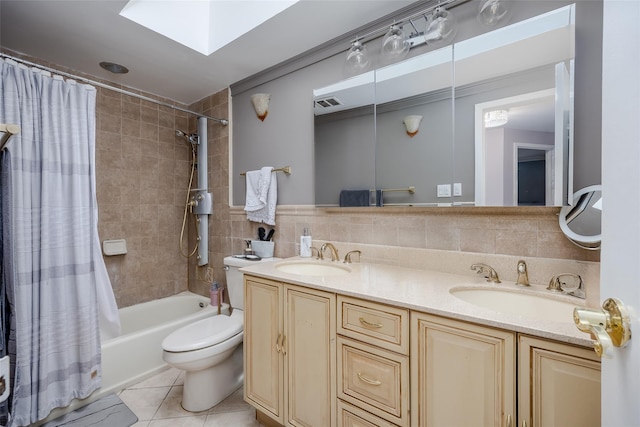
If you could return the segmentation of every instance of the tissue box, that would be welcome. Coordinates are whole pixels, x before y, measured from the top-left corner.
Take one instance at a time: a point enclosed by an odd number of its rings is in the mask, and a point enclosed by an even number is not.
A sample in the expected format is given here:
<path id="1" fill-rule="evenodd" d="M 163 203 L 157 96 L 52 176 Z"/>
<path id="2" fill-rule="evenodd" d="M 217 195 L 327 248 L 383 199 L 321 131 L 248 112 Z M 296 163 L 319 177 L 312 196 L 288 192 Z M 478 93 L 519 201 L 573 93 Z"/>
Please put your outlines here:
<path id="1" fill-rule="evenodd" d="M 255 255 L 259 256 L 262 258 L 270 258 L 274 256 L 274 248 L 275 244 L 273 241 L 269 241 L 251 240 L 251 246 L 253 251 Z"/>

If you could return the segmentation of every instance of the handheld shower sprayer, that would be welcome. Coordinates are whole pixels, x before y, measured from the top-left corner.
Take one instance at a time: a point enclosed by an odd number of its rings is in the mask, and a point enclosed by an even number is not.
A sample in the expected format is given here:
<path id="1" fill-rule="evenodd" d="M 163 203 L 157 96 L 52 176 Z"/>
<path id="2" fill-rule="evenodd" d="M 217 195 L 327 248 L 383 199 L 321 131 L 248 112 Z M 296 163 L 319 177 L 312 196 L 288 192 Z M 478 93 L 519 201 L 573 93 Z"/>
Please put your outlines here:
<path id="1" fill-rule="evenodd" d="M 197 145 L 199 142 L 199 137 L 197 133 L 188 134 L 181 130 L 177 129 L 176 129 L 175 133 L 177 137 L 179 137 L 183 138 L 189 143 L 193 145 Z"/>

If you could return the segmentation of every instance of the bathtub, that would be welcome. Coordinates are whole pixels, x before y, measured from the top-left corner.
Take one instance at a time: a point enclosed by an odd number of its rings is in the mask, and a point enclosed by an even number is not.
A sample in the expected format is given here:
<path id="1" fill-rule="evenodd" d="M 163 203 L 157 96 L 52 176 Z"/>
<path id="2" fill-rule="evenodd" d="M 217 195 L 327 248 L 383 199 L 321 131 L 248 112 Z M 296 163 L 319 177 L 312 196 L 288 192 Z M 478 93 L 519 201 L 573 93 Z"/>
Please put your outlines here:
<path id="1" fill-rule="evenodd" d="M 102 386 L 99 391 L 101 395 L 119 391 L 126 387 L 154 374 L 162 370 L 167 366 L 162 358 L 161 342 L 170 333 L 183 326 L 212 315 L 217 314 L 217 308 L 212 307 L 208 298 L 189 292 L 184 292 L 176 295 L 119 309 L 122 332 L 120 336 L 102 342 Z M 229 314 L 229 305 L 223 304 L 223 313 Z"/>

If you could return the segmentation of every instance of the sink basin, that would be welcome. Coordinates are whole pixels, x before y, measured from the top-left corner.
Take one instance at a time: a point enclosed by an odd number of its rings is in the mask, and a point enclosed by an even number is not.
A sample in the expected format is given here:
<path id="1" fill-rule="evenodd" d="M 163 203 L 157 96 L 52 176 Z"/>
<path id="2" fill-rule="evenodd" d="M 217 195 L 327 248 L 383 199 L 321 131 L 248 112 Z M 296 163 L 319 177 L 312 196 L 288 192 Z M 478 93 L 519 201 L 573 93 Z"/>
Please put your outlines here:
<path id="1" fill-rule="evenodd" d="M 573 310 L 576 305 L 567 302 L 529 294 L 496 289 L 475 289 L 459 288 L 449 291 L 452 295 L 462 300 L 472 304 L 498 312 L 518 315 L 526 317 L 561 322 L 573 322 Z"/>
<path id="2" fill-rule="evenodd" d="M 295 260 L 291 261 L 286 261 L 275 264 L 275 268 L 279 271 L 292 274 L 311 276 L 338 276 L 347 274 L 351 272 L 351 270 L 348 266 L 337 263 L 312 260 Z"/>

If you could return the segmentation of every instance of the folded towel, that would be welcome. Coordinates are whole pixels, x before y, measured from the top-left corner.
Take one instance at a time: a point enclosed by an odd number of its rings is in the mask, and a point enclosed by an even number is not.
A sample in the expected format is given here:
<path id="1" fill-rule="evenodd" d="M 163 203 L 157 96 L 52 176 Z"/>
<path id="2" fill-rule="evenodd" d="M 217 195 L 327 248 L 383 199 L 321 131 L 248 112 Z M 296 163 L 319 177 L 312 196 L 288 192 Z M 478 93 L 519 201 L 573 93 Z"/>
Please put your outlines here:
<path id="1" fill-rule="evenodd" d="M 370 206 L 370 192 L 367 188 L 367 190 L 342 190 L 340 193 L 340 206 L 343 207 L 368 206 Z"/>
<path id="2" fill-rule="evenodd" d="M 273 167 L 263 167 L 259 170 L 246 172 L 246 197 L 245 210 L 247 213 L 247 219 L 254 222 L 263 222 L 270 225 L 275 225 L 275 215 L 277 199 L 277 181 L 276 174 Z"/>

